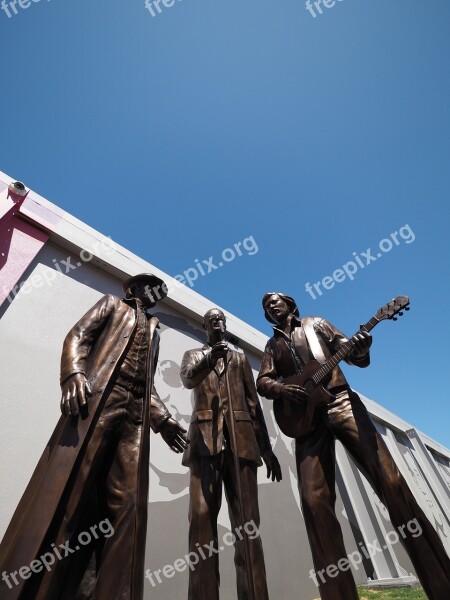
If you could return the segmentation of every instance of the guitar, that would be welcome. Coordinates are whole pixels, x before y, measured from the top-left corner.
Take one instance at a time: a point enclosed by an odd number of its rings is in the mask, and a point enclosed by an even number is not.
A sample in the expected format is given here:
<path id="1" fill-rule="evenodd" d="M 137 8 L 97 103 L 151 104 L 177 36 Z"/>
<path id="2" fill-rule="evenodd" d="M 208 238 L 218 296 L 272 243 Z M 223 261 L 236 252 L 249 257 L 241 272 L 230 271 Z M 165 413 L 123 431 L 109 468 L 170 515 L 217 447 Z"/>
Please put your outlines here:
<path id="1" fill-rule="evenodd" d="M 282 383 L 302 386 L 308 394 L 308 398 L 304 400 L 294 401 L 279 399 L 274 400 L 274 412 L 276 420 L 282 432 L 290 438 L 299 438 L 310 430 L 315 410 L 318 405 L 334 401 L 334 396 L 322 385 L 340 361 L 348 357 L 356 344 L 351 339 L 344 343 L 341 347 L 332 357 L 322 364 L 316 360 L 309 361 L 300 373 L 283 379 Z M 403 310 L 409 311 L 409 298 L 405 296 L 398 296 L 381 308 L 366 324 L 361 326 L 360 330 L 370 332 L 377 324 L 384 320 L 397 320 L 396 315 L 403 316 Z"/>

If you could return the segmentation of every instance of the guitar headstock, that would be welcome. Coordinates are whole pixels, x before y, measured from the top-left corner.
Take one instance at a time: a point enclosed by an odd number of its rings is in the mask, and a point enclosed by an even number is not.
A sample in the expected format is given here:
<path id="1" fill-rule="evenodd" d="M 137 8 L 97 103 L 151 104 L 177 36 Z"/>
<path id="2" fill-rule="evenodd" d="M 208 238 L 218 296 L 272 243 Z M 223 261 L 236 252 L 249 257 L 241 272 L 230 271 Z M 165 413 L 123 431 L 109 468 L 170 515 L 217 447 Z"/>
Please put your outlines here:
<path id="1" fill-rule="evenodd" d="M 403 314 L 402 310 L 410 310 L 409 306 L 410 302 L 408 296 L 398 296 L 379 309 L 375 316 L 376 321 L 380 321 L 388 319 L 397 320 L 397 315 L 402 316 Z"/>

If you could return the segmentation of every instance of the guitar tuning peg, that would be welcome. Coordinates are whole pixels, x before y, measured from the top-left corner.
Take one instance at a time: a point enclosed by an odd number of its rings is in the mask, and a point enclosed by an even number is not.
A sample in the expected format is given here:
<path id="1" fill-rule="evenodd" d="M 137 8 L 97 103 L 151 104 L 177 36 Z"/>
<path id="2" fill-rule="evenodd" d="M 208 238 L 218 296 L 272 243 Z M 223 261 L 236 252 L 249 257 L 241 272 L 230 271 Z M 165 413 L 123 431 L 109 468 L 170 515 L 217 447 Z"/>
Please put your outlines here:
<path id="1" fill-rule="evenodd" d="M 394 321 L 397 321 L 398 320 L 397 317 L 392 317 L 393 322 Z"/>
<path id="2" fill-rule="evenodd" d="M 409 311 L 410 309 L 410 307 L 408 306 L 407 307 L 406 306 L 404 310 L 406 311 Z"/>
<path id="3" fill-rule="evenodd" d="M 399 311 L 398 315 L 399 313 L 399 316 L 403 316 L 403 312 Z"/>

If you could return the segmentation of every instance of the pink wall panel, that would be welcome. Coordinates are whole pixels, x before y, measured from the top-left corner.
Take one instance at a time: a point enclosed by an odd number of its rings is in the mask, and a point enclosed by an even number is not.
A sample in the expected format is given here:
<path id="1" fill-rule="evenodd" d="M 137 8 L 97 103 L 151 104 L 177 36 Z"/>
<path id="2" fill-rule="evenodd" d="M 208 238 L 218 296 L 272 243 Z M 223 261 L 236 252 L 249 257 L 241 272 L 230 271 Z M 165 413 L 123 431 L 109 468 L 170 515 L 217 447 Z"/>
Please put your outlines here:
<path id="1" fill-rule="evenodd" d="M 47 240 L 49 235 L 41 230 L 26 222 L 21 220 L 15 216 L 8 219 L 0 219 L 0 305 L 3 303 L 15 286 L 19 283 L 20 278 Z"/>

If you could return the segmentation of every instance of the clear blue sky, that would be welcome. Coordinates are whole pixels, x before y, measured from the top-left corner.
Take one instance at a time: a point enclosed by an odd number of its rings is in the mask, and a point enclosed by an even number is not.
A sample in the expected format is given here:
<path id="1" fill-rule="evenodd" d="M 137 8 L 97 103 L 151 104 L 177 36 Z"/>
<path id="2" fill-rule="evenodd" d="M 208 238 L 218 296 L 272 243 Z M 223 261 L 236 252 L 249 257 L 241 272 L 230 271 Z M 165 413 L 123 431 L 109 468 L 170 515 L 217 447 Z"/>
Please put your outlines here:
<path id="1" fill-rule="evenodd" d="M 349 334 L 395 294 L 409 294 L 413 310 L 399 322 L 382 324 L 375 330 L 371 366 L 368 370 L 345 369 L 352 385 L 439 441 L 450 447 L 448 367 L 450 84 L 450 3 L 446 0 L 343 0 L 313 19 L 302 0 L 182 0 L 153 18 L 142 0 L 40 0 L 10 18 L 0 10 L 0 41 L 2 61 L 1 126 L 1 169 L 173 276 L 212 256 L 217 263 L 223 250 L 252 235 L 259 249 L 252 255 L 244 254 L 196 281 L 194 289 L 269 335 L 270 331 L 259 304 L 266 290 L 282 290 L 297 298 L 302 313 L 323 315 Z M 304 290 L 306 282 L 316 283 L 368 248 L 376 255 L 378 242 L 407 224 L 415 235 L 413 243 L 403 239 L 383 256 L 315 299 Z"/>

